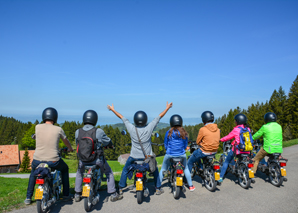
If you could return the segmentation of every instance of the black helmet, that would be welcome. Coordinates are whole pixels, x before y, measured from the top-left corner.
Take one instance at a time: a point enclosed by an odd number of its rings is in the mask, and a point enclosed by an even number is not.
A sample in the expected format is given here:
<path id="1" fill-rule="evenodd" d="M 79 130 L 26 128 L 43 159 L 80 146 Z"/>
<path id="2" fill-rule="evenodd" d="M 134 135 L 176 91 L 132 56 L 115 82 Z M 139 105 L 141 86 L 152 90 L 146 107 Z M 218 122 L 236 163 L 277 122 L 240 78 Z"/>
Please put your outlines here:
<path id="1" fill-rule="evenodd" d="M 214 114 L 210 111 L 207 111 L 203 112 L 201 116 L 203 123 L 212 122 L 214 121 Z"/>
<path id="2" fill-rule="evenodd" d="M 171 127 L 178 126 L 182 126 L 183 122 L 183 120 L 181 116 L 176 114 L 174 115 L 172 115 L 170 119 L 170 123 Z"/>
<path id="3" fill-rule="evenodd" d="M 51 107 L 49 107 L 45 109 L 42 114 L 42 119 L 44 123 L 47 121 L 54 121 L 52 122 L 56 123 L 58 118 L 58 113 L 56 109 Z"/>
<path id="4" fill-rule="evenodd" d="M 142 127 L 146 125 L 147 123 L 147 114 L 143 111 L 137 111 L 134 116 L 134 122 L 137 127 Z"/>
<path id="5" fill-rule="evenodd" d="M 271 112 L 269 112 L 265 114 L 264 119 L 266 124 L 270 122 L 276 122 L 277 118 L 276 114 Z"/>
<path id="6" fill-rule="evenodd" d="M 94 126 L 96 125 L 98 118 L 98 117 L 97 113 L 93 110 L 87 110 L 83 115 L 83 123 L 86 124 L 90 124 Z"/>
<path id="7" fill-rule="evenodd" d="M 239 113 L 241 114 L 237 114 L 234 118 L 237 124 L 237 125 L 246 124 L 247 120 L 247 117 L 243 114 Z"/>

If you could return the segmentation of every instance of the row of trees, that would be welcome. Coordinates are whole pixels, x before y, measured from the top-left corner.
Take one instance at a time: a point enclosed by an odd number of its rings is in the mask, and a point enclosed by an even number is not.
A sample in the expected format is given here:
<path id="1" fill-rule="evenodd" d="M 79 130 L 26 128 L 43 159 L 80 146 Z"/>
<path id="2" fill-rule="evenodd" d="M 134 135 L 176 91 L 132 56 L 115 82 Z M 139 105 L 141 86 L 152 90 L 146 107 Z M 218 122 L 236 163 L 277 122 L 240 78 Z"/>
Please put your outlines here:
<path id="1" fill-rule="evenodd" d="M 298 138 L 298 75 L 290 88 L 290 90 L 287 96 L 282 87 L 281 87 L 273 92 L 269 100 L 264 103 L 259 103 L 253 104 L 246 109 L 240 109 L 238 106 L 236 109 L 232 109 L 226 114 L 219 118 L 215 121 L 218 125 L 221 130 L 221 136 L 227 135 L 232 129 L 235 126 L 234 117 L 236 114 L 241 113 L 245 114 L 248 118 L 248 124 L 254 132 L 258 131 L 264 123 L 264 115 L 268 112 L 274 112 L 277 116 L 277 122 L 282 126 L 283 132 L 283 137 L 284 141 L 293 139 Z"/>
<path id="2" fill-rule="evenodd" d="M 253 104 L 246 109 L 240 109 L 239 107 L 232 109 L 226 114 L 218 118 L 215 122 L 221 130 L 221 137 L 225 136 L 235 127 L 234 116 L 239 113 L 244 113 L 248 118 L 248 124 L 255 133 L 264 123 L 264 114 L 270 111 L 275 113 L 278 119 L 277 122 L 283 127 L 283 136 L 285 141 L 291 139 L 298 138 L 298 75 L 290 88 L 290 90 L 287 96 L 281 86 L 278 90 L 274 90 L 270 100 L 265 103 L 259 103 Z M 23 123 L 13 118 L 0 116 L 0 145 L 13 144 L 19 144 L 21 149 L 35 149 L 35 141 L 30 137 L 35 131 L 35 126 L 40 122 L 30 123 L 32 122 Z M 115 149 L 109 149 L 105 150 L 106 159 L 115 160 L 122 154 L 129 153 L 131 147 L 124 144 L 130 144 L 130 136 L 128 135 L 123 136 L 118 128 L 114 128 L 111 126 L 103 126 L 103 129 L 109 138 L 110 137 L 114 143 Z M 75 140 L 75 131 L 83 126 L 83 123 L 72 121 L 65 121 L 61 126 L 71 143 L 73 147 L 76 147 Z M 195 141 L 199 131 L 203 125 L 202 123 L 194 126 L 184 126 L 189 135 L 189 141 Z M 158 144 L 162 144 L 166 132 L 169 127 L 158 130 L 160 137 L 153 137 L 152 141 Z M 163 147 L 153 146 L 153 151 L 158 155 L 164 155 L 165 151 Z M 69 156 L 72 158 L 76 158 L 75 152 Z M 64 146 L 62 141 L 60 141 L 60 147 Z"/>

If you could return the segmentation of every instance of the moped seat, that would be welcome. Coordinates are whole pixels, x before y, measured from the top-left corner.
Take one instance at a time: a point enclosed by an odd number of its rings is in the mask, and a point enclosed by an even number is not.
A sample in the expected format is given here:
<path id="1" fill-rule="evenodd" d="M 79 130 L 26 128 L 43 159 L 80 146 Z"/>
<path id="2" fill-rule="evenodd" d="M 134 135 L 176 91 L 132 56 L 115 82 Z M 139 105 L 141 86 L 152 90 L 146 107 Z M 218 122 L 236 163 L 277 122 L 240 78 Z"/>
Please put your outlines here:
<path id="1" fill-rule="evenodd" d="M 90 169 L 93 170 L 97 168 L 97 165 L 85 165 L 85 169 L 88 170 Z"/>
<path id="2" fill-rule="evenodd" d="M 277 157 L 281 155 L 281 153 L 273 153 L 269 155 L 276 156 L 277 156 Z"/>
<path id="3" fill-rule="evenodd" d="M 213 159 L 215 155 L 213 154 L 214 155 L 209 155 L 205 157 L 204 158 L 208 160 L 211 159 Z"/>
<path id="4" fill-rule="evenodd" d="M 179 157 L 173 157 L 175 158 L 171 158 L 170 161 L 172 163 L 176 163 L 184 161 L 183 160 L 183 158 Z"/>
<path id="5" fill-rule="evenodd" d="M 135 164 L 140 164 L 138 165 L 144 164 L 144 161 L 140 160 L 141 161 L 134 161 Z"/>
<path id="6" fill-rule="evenodd" d="M 237 157 L 248 157 L 250 155 L 248 154 L 238 154 Z"/>

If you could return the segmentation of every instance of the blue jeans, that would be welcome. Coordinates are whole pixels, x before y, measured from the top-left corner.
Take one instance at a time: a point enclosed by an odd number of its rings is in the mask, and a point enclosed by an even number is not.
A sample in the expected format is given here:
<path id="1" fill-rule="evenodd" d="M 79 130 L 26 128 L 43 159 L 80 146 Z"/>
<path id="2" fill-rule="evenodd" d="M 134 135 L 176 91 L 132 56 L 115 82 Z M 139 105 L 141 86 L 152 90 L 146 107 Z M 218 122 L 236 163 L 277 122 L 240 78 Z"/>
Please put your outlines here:
<path id="1" fill-rule="evenodd" d="M 225 162 L 223 164 L 220 175 L 220 179 L 221 177 L 222 179 L 225 174 L 229 164 L 234 158 L 234 153 L 231 149 L 230 151 L 226 157 Z"/>
<path id="2" fill-rule="evenodd" d="M 203 168 L 201 161 L 202 158 L 210 155 L 205 155 L 202 151 L 201 149 L 198 149 L 194 151 L 188 161 L 188 165 L 187 163 L 189 171 L 193 171 L 192 170 L 194 163 L 198 162 L 199 166 L 198 164 L 199 168 L 203 169 L 201 168 Z"/>
<path id="3" fill-rule="evenodd" d="M 179 157 L 183 158 L 183 162 L 182 163 L 185 168 L 184 169 L 184 173 L 187 180 L 189 186 L 192 186 L 192 182 L 190 172 L 186 163 L 186 154 L 178 156 L 173 156 L 166 154 L 164 157 L 164 158 L 161 170 L 159 174 L 160 183 L 161 181 L 162 183 L 163 176 L 163 172 L 168 170 L 170 166 L 170 159 L 173 157 Z"/>
<path id="4" fill-rule="evenodd" d="M 33 174 L 37 166 L 41 163 L 46 163 L 50 166 L 49 167 L 57 170 L 61 172 L 63 188 L 63 196 L 68 196 L 69 194 L 69 172 L 67 164 L 60 158 L 59 161 L 41 161 L 35 160 L 33 159 L 31 166 L 31 174 L 30 174 L 28 186 L 27 191 L 27 198 L 30 199 L 33 195 L 35 184 L 36 178 Z"/>
<path id="5" fill-rule="evenodd" d="M 123 188 L 127 186 L 126 182 L 127 178 L 128 168 L 134 161 L 143 160 L 145 159 L 135 159 L 131 157 L 130 156 L 127 160 L 122 172 L 120 180 L 118 185 L 119 185 L 120 188 Z M 161 182 L 160 182 L 158 169 L 157 167 L 154 173 L 153 172 L 154 177 L 154 181 L 156 188 L 160 188 L 161 186 Z"/>

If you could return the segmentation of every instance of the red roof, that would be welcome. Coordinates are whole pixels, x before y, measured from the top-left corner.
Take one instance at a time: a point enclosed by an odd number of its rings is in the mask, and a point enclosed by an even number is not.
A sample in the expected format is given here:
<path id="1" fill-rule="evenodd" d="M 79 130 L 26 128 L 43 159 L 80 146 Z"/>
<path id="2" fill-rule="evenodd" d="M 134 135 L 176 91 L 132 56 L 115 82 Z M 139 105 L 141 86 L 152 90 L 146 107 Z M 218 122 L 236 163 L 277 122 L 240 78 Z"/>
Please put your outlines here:
<path id="1" fill-rule="evenodd" d="M 15 165 L 21 164 L 20 163 L 19 156 L 18 145 L 1 145 L 0 148 L 0 166 Z"/>

